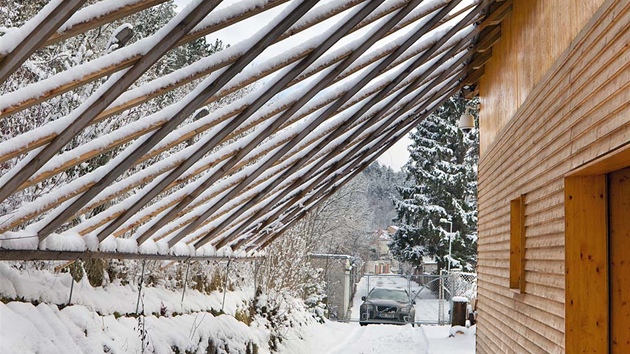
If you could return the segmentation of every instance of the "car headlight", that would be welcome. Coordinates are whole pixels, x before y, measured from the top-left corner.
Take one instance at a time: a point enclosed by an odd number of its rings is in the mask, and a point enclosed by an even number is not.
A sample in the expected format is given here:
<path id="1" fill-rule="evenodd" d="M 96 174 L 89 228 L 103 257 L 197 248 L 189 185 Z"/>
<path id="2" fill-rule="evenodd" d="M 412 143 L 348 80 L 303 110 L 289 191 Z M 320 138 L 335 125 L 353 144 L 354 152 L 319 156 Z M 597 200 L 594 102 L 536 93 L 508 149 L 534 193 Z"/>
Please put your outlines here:
<path id="1" fill-rule="evenodd" d="M 403 314 L 408 314 L 410 312 L 411 308 L 409 307 L 403 307 L 400 309 L 400 313 Z"/>
<path id="2" fill-rule="evenodd" d="M 361 305 L 361 309 L 370 310 L 374 309 L 374 305 L 370 303 L 364 303 Z"/>

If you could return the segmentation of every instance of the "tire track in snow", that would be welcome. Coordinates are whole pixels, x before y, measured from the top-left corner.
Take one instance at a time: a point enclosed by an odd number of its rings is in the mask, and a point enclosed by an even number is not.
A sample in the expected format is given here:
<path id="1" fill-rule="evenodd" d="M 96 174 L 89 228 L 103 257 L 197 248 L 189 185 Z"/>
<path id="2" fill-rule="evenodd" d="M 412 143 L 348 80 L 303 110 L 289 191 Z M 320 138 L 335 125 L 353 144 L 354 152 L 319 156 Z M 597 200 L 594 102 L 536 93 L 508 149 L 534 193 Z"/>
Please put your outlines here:
<path id="1" fill-rule="evenodd" d="M 423 354 L 427 353 L 427 345 L 426 338 L 421 328 L 415 328 L 410 325 L 401 326 L 391 325 L 369 325 L 365 327 L 361 327 L 355 323 L 349 323 L 345 326 L 348 330 L 344 340 L 327 352 L 330 354 L 380 354 L 385 353 L 408 354 Z"/>

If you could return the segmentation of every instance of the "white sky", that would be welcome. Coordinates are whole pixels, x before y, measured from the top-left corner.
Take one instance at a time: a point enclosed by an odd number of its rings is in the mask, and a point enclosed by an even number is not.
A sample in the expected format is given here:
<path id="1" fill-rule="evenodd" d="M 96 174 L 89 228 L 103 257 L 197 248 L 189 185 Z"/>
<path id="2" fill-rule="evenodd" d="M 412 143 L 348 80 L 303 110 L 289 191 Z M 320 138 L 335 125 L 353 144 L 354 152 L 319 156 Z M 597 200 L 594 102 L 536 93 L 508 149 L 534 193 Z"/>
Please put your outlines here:
<path id="1" fill-rule="evenodd" d="M 212 34 L 208 36 L 208 42 L 213 43 L 216 38 L 220 39 L 224 44 L 229 44 L 233 45 L 252 36 L 256 31 L 268 23 L 270 16 L 274 16 L 280 13 L 285 6 L 281 5 L 262 14 L 251 18 L 240 23 L 232 25 L 225 29 Z M 409 158 L 409 154 L 407 148 L 410 142 L 409 138 L 405 136 L 390 149 L 381 155 L 377 160 L 382 164 L 391 167 L 394 171 L 399 171 Z M 238 2 L 240 0 L 224 0 L 217 8 L 222 8 Z M 174 0 L 179 10 L 191 0 Z M 267 57 L 276 54 L 265 51 L 260 57 Z M 323 4 L 329 1 L 322 1 Z M 319 34 L 315 32 L 311 35 Z"/>

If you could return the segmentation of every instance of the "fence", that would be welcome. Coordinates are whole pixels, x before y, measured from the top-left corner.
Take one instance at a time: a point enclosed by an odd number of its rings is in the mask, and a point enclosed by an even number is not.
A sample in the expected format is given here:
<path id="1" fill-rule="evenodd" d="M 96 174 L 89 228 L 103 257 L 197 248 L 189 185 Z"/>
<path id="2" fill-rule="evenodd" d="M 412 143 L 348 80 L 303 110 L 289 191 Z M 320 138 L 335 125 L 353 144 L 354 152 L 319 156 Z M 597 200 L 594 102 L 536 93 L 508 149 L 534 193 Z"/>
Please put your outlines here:
<path id="1" fill-rule="evenodd" d="M 475 273 L 451 272 L 442 271 L 439 275 L 424 274 L 420 275 L 374 274 L 364 274 L 358 284 L 353 299 L 353 303 L 349 312 L 348 321 L 359 321 L 359 307 L 362 302 L 361 297 L 366 295 L 373 288 L 377 286 L 403 288 L 407 290 L 414 301 L 416 311 L 415 320 L 416 324 L 451 324 L 450 310 L 452 306 L 452 297 L 457 296 L 464 296 L 471 302 L 476 299 L 477 277 Z"/>

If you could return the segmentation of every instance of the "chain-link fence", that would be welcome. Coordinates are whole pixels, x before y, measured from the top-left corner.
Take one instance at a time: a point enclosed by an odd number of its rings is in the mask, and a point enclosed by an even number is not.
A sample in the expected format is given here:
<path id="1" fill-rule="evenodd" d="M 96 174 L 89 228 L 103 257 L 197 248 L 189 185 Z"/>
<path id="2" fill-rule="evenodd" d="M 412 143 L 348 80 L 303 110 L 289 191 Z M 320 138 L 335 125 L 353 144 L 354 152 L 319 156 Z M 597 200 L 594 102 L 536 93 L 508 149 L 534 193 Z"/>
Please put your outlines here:
<path id="1" fill-rule="evenodd" d="M 362 301 L 361 297 L 366 295 L 373 287 L 396 287 L 406 289 L 415 303 L 415 324 L 451 324 L 452 297 L 457 296 L 464 296 L 472 303 L 476 297 L 476 281 L 477 277 L 475 273 L 449 272 L 444 271 L 439 275 L 424 274 L 420 275 L 374 274 L 364 274 L 357 286 L 349 321 L 358 321 L 359 315 L 359 306 Z"/>
<path id="2" fill-rule="evenodd" d="M 440 298 L 446 300 L 440 303 L 439 320 L 439 324 L 450 324 L 452 319 L 451 309 L 453 308 L 452 303 L 453 297 L 465 297 L 470 303 L 474 302 L 477 297 L 477 273 L 466 273 L 458 271 L 454 271 L 448 272 L 443 269 L 440 273 L 441 284 L 440 287 Z M 445 304 L 448 300 L 448 311 L 445 307 Z"/>

